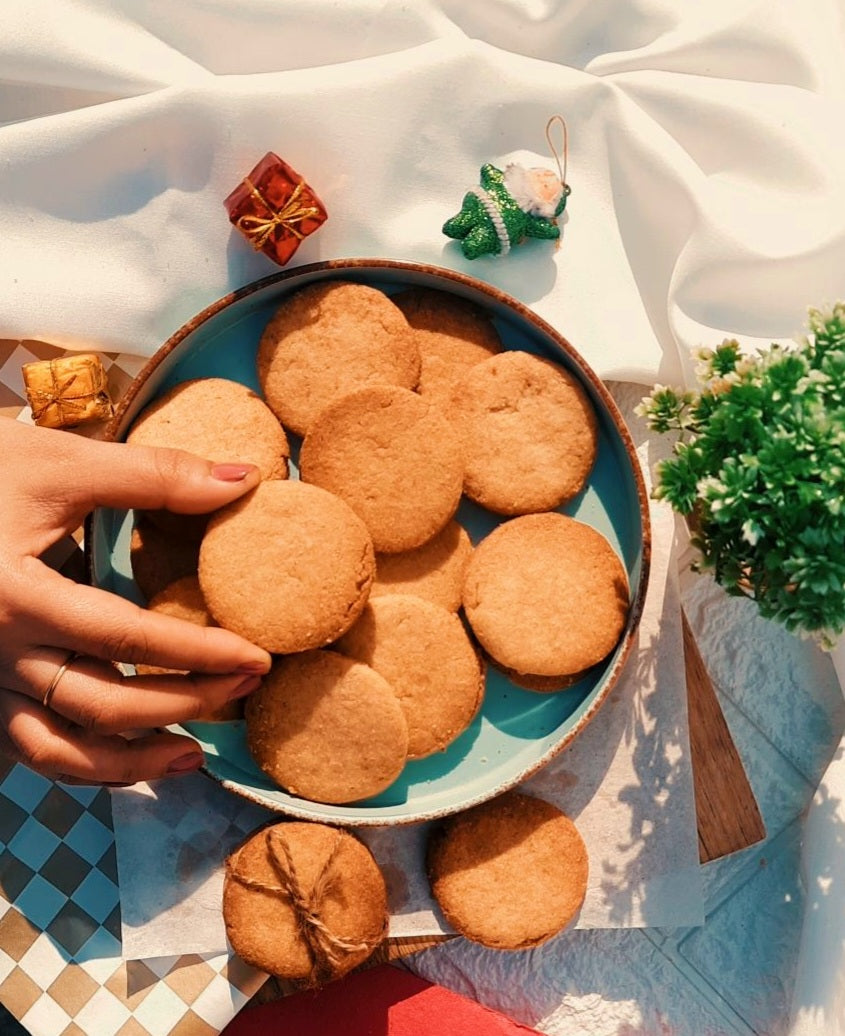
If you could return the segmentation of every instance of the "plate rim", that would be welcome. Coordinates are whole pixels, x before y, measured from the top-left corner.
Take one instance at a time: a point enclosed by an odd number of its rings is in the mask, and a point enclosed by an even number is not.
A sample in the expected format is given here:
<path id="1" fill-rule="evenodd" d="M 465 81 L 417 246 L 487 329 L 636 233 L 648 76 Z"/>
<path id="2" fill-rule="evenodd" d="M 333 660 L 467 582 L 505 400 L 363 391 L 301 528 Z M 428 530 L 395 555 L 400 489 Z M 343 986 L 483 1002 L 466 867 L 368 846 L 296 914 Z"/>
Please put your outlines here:
<path id="1" fill-rule="evenodd" d="M 187 337 L 226 308 L 269 287 L 305 276 L 344 272 L 377 272 L 381 270 L 427 276 L 463 286 L 514 312 L 542 334 L 577 369 L 577 373 L 601 401 L 621 441 L 635 485 L 642 536 L 640 544 L 640 571 L 636 587 L 632 587 L 631 602 L 626 624 L 616 648 L 616 656 L 590 706 L 573 727 L 527 768 L 456 805 L 445 805 L 388 817 L 379 811 L 389 807 L 372 807 L 373 815 L 354 816 L 332 813 L 331 817 L 315 816 L 305 799 L 301 808 L 293 795 L 293 803 L 278 802 L 211 771 L 206 763 L 200 770 L 229 791 L 272 811 L 303 820 L 349 826 L 399 826 L 442 818 L 476 806 L 524 782 L 544 768 L 585 730 L 616 686 L 633 649 L 643 611 L 650 574 L 652 541 L 648 490 L 633 439 L 616 402 L 599 376 L 561 332 L 521 301 L 495 286 L 465 273 L 427 263 L 385 258 L 335 258 L 288 268 L 250 282 L 216 299 L 173 332 L 137 373 L 116 406 L 102 436 L 104 441 L 119 442 L 125 418 L 136 398 L 156 370 Z M 87 514 L 84 525 L 85 573 L 89 585 L 94 583 L 93 534 L 94 513 Z M 361 810 L 356 804 L 319 804 L 333 810 Z"/>

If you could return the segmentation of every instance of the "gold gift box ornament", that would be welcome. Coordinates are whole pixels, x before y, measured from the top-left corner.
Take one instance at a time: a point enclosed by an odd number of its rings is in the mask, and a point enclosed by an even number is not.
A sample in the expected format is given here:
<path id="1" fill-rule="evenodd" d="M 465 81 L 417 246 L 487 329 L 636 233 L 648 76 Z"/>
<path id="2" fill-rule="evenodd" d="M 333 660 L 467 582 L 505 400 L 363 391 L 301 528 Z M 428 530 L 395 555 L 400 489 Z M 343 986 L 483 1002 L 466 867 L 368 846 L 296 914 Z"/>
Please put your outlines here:
<path id="1" fill-rule="evenodd" d="M 80 353 L 22 365 L 22 372 L 25 390 L 35 424 L 50 428 L 69 428 L 110 418 L 113 413 L 113 405 L 108 392 L 106 372 L 99 356 L 92 353 Z"/>

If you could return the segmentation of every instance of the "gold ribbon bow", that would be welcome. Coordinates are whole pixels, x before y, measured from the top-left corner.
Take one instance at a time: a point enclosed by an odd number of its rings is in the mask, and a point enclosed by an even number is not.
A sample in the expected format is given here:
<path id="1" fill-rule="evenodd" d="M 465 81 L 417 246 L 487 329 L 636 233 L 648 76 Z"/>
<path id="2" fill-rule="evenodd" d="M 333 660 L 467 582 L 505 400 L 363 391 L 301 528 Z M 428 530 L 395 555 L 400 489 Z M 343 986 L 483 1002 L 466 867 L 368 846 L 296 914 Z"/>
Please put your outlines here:
<path id="1" fill-rule="evenodd" d="M 278 227 L 283 227 L 300 241 L 306 236 L 294 225 L 307 219 L 319 216 L 319 209 L 314 206 L 303 206 L 299 199 L 305 187 L 305 181 L 300 181 L 289 198 L 280 209 L 276 211 L 247 176 L 243 182 L 249 187 L 251 195 L 273 214 L 268 217 L 245 215 L 238 218 L 236 225 L 247 237 L 256 251 L 261 250 Z"/>

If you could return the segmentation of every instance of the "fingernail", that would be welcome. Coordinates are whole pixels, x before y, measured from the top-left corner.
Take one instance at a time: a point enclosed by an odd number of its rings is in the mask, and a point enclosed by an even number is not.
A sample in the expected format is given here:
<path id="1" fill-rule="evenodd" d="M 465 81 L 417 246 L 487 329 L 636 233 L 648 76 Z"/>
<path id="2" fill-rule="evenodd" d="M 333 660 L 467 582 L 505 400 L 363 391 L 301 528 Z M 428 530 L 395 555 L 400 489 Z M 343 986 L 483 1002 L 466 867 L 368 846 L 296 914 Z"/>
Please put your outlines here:
<path id="1" fill-rule="evenodd" d="M 259 676 L 250 676 L 235 687 L 229 696 L 228 700 L 233 701 L 241 698 L 251 693 L 261 685 L 262 681 Z"/>
<path id="2" fill-rule="evenodd" d="M 168 766 L 166 772 L 169 774 L 178 774 L 191 772 L 199 768 L 204 763 L 204 757 L 202 753 L 197 751 L 192 751 L 174 759 Z"/>
<path id="3" fill-rule="evenodd" d="M 269 663 L 262 661 L 255 661 L 251 662 L 247 662 L 240 665 L 232 672 L 236 673 L 248 673 L 265 674 L 269 669 Z"/>
<path id="4" fill-rule="evenodd" d="M 223 463 L 215 465 L 211 468 L 211 474 L 215 479 L 227 482 L 239 482 L 244 480 L 256 467 L 250 464 L 241 464 Z"/>

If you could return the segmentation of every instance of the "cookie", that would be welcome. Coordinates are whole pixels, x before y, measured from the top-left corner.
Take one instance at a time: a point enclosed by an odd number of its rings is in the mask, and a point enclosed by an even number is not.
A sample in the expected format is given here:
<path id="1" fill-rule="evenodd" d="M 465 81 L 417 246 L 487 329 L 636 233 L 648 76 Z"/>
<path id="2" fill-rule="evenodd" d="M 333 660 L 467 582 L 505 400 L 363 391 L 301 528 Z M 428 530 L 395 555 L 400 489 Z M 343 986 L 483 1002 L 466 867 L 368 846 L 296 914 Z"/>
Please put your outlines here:
<path id="1" fill-rule="evenodd" d="M 262 478 L 283 479 L 288 478 L 290 449 L 285 432 L 271 411 L 253 391 L 241 383 L 221 378 L 203 378 L 180 383 L 146 408 L 135 421 L 127 437 L 129 444 L 180 449 L 219 463 L 242 462 L 253 463 L 259 468 Z M 143 512 L 147 518 L 169 536 L 185 536 L 198 539 L 204 534 L 208 521 L 208 514 L 179 515 L 163 510 Z"/>
<path id="2" fill-rule="evenodd" d="M 383 292 L 363 284 L 335 281 L 307 286 L 285 300 L 267 324 L 260 341 L 257 357 L 258 377 L 267 402 L 284 426 L 299 435 L 306 434 L 317 415 L 337 398 L 363 386 L 388 384 L 415 389 L 420 374 L 420 355 L 415 336 L 401 312 Z"/>
<path id="3" fill-rule="evenodd" d="M 486 311 L 468 300 L 438 289 L 412 288 L 391 296 L 410 324 L 417 332 L 417 342 L 421 356 L 421 369 L 418 388 L 420 394 L 448 408 L 453 384 L 472 366 L 500 352 L 502 348 L 500 337 Z"/>
<path id="4" fill-rule="evenodd" d="M 555 364 L 527 352 L 509 351 L 473 366 L 455 386 L 450 401 L 449 417 L 459 434 L 466 467 L 464 489 L 467 496 L 489 510 L 506 516 L 551 510 L 570 500 L 582 489 L 593 466 L 597 451 L 597 420 L 592 404 L 576 378 Z"/>
<path id="5" fill-rule="evenodd" d="M 514 951 L 539 946 L 568 926 L 579 912 L 586 893 L 588 874 L 587 850 L 575 824 L 551 803 L 513 791 L 448 819 L 433 831 L 427 850 L 427 869 L 432 892 L 449 923 L 466 938 L 491 948 Z"/>
<path id="6" fill-rule="evenodd" d="M 378 552 L 397 553 L 418 547 L 440 532 L 457 511 L 463 479 L 463 462 L 456 434 L 436 405 L 407 390 L 389 386 L 374 386 L 351 393 L 334 402 L 316 418 L 303 442 L 300 457 L 301 478 L 341 497 L 365 522 Z"/>
<path id="7" fill-rule="evenodd" d="M 533 690 L 557 690 L 606 657 L 615 648 L 626 622 L 629 599 L 625 568 L 609 543 L 595 528 L 555 512 L 518 517 L 501 524 L 476 546 L 468 567 L 462 599 L 467 619 L 488 657 L 516 682 Z"/>
<path id="8" fill-rule="evenodd" d="M 443 750 L 468 728 L 480 708 L 484 691 L 484 668 L 477 651 L 462 622 L 456 615 L 437 605 L 413 596 L 391 595 L 371 600 L 356 623 L 336 644 L 337 650 L 371 667 L 385 678 L 399 699 L 408 725 L 408 758 L 421 758 Z"/>
<path id="9" fill-rule="evenodd" d="M 181 449 L 218 463 L 243 462 L 255 464 L 265 479 L 283 479 L 288 477 L 289 446 L 284 430 L 266 404 L 250 389 L 241 383 L 221 378 L 203 378 L 180 383 L 146 408 L 134 422 L 127 437 L 129 444 Z"/>
<path id="10" fill-rule="evenodd" d="M 227 936 L 236 954 L 247 963 L 270 974 L 314 988 L 339 977 L 365 961 L 387 935 L 388 911 L 385 881 L 369 849 L 350 832 L 322 824 L 290 821 L 266 825 L 251 836 L 226 859 L 222 905 Z"/>
<path id="11" fill-rule="evenodd" d="M 294 795 L 314 801 L 337 804 L 357 801 L 382 792 L 398 777 L 407 759 L 408 731 L 404 713 L 390 684 L 371 668 L 332 651 L 310 651 L 278 659 L 260 688 L 251 695 L 245 707 L 248 747 L 257 765 L 271 780 Z"/>
<path id="12" fill-rule="evenodd" d="M 130 540 L 129 557 L 134 580 L 144 598 L 148 601 L 170 584 L 184 576 L 197 574 L 200 538 L 192 535 L 189 527 L 184 536 L 166 532 L 140 513 L 136 518 Z M 194 517 L 173 514 L 173 519 Z"/>
<path id="13" fill-rule="evenodd" d="M 366 603 L 375 568 L 372 541 L 363 523 L 342 500 L 318 487 L 298 481 L 263 481 L 255 490 L 214 514 L 200 548 L 199 578 L 205 600 L 217 623 L 273 653 L 298 652 L 328 644 L 352 626 Z"/>
<path id="14" fill-rule="evenodd" d="M 202 627 L 214 626 L 215 622 L 209 613 L 196 574 L 191 574 L 174 581 L 153 597 L 148 604 L 148 610 L 180 619 Z"/>
<path id="15" fill-rule="evenodd" d="M 185 576 L 173 582 L 157 594 L 153 596 L 148 605 L 148 610 L 180 619 L 204 627 L 216 625 L 208 611 L 196 575 Z M 221 721 L 239 719 L 243 714 L 243 701 L 237 700 L 227 704 L 216 710 L 209 711 L 197 718 L 204 721 Z M 175 673 L 183 674 L 187 671 L 170 669 L 142 663 L 137 663 L 135 669 L 138 675 L 170 674 Z"/>
<path id="16" fill-rule="evenodd" d="M 376 577 L 371 589 L 370 599 L 387 594 L 408 594 L 422 598 L 453 612 L 460 610 L 462 589 L 466 570 L 472 551 L 472 545 L 468 534 L 457 521 L 452 520 L 434 537 L 417 549 L 397 554 L 376 554 Z"/>

